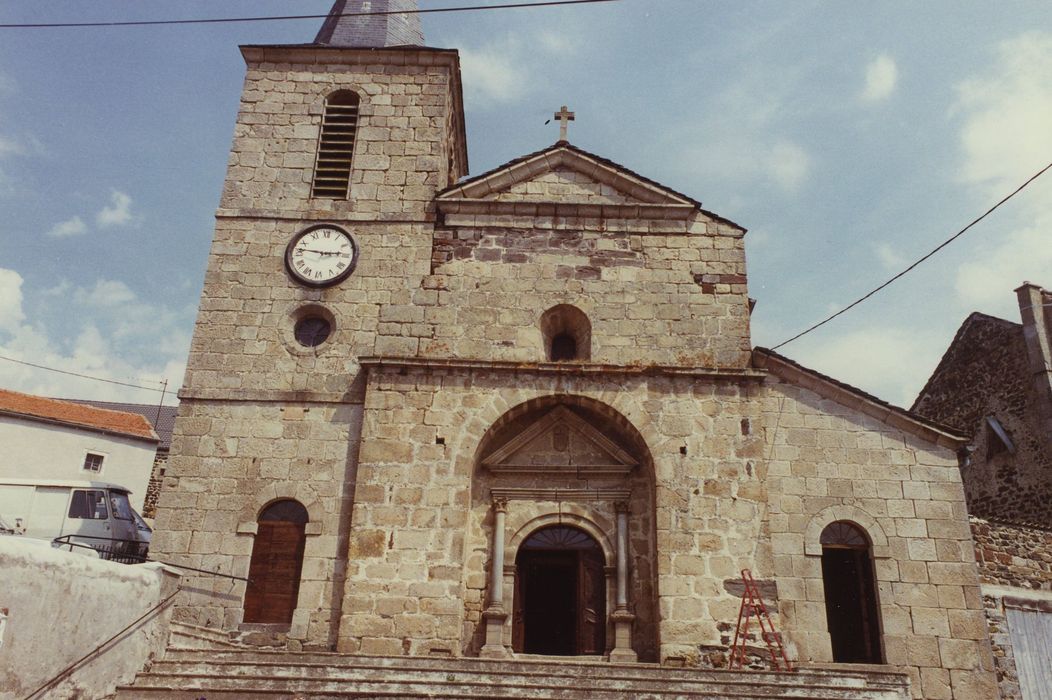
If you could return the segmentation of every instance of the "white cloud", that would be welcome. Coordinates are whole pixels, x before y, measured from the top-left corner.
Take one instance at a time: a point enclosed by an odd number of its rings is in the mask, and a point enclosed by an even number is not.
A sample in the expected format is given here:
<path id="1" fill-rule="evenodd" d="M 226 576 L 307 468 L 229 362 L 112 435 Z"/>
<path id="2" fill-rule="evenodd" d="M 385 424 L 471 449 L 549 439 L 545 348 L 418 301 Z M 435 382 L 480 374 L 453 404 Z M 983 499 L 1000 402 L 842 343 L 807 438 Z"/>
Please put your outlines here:
<path id="1" fill-rule="evenodd" d="M 47 236 L 59 238 L 81 235 L 87 232 L 87 226 L 79 216 L 75 216 L 70 219 L 55 225 L 50 230 L 46 232 Z"/>
<path id="2" fill-rule="evenodd" d="M 465 87 L 468 94 L 482 102 L 502 103 L 512 101 L 525 94 L 528 83 L 528 75 L 517 61 L 513 60 L 507 46 L 492 45 L 479 49 L 462 49 L 460 53 Z"/>
<path id="3" fill-rule="evenodd" d="M 999 239 L 996 245 L 980 246 L 978 258 L 958 266 L 956 275 L 955 288 L 961 302 L 969 309 L 979 309 L 1016 321 L 1018 313 L 1013 289 L 1027 280 L 1046 287 L 1052 287 L 1052 216 L 1040 220 L 1033 226 L 1012 231 Z"/>
<path id="4" fill-rule="evenodd" d="M 111 194 L 111 204 L 103 208 L 96 216 L 96 224 L 100 227 L 109 227 L 126 225 L 132 221 L 131 207 L 132 201 L 130 196 L 114 189 Z"/>
<path id="5" fill-rule="evenodd" d="M 11 138 L 0 135 L 0 158 L 12 155 L 18 155 L 24 153 L 25 150 L 23 146 L 12 139 Z"/>
<path id="6" fill-rule="evenodd" d="M 164 377 L 169 381 L 168 401 L 172 400 L 182 380 L 189 343 L 186 314 L 140 302 L 123 281 L 101 280 L 89 289 L 74 288 L 67 281 L 33 295 L 33 308 L 44 311 L 39 318 L 52 319 L 60 314 L 45 312 L 57 304 L 69 309 L 76 320 L 51 329 L 45 320 L 27 324 L 22 277 L 16 271 L 0 268 L 0 355 L 65 371 L 157 388 Z M 39 395 L 148 403 L 159 399 L 156 392 L 79 378 L 7 361 L 0 361 L 0 386 Z"/>
<path id="7" fill-rule="evenodd" d="M 959 85 L 956 110 L 965 116 L 961 132 L 961 142 L 964 153 L 963 179 L 968 183 L 989 185 L 990 191 L 1006 194 L 1003 190 L 1010 185 L 1015 185 L 1047 163 L 1052 147 L 1052 77 L 1052 34 L 1031 32 L 998 45 L 998 61 L 983 75 L 977 76 Z"/>
<path id="8" fill-rule="evenodd" d="M 1048 162 L 1052 148 L 1052 34 L 1032 32 L 998 44 L 995 62 L 985 71 L 959 85 L 955 113 L 961 118 L 962 178 L 985 204 L 1002 198 Z M 979 309 L 1009 318 L 1017 316 L 1012 290 L 1025 280 L 1052 287 L 1052 173 L 1047 173 L 983 223 L 973 234 L 979 239 L 972 260 L 957 267 L 955 286 L 960 301 L 970 310 Z"/>
<path id="9" fill-rule="evenodd" d="M 94 307 L 106 307 L 126 304 L 136 299 L 135 293 L 123 282 L 116 280 L 98 280 L 92 290 L 78 289 L 73 293 L 73 299 L 78 303 Z"/>
<path id="10" fill-rule="evenodd" d="M 0 268 L 0 331 L 15 331 L 24 320 L 25 316 L 22 307 L 22 289 L 23 279 L 17 271 Z"/>
<path id="11" fill-rule="evenodd" d="M 483 46 L 472 46 L 470 41 L 459 41 L 463 83 L 469 102 L 477 102 L 484 106 L 511 102 L 524 97 L 541 83 L 537 77 L 549 69 L 556 55 L 563 57 L 574 52 L 576 44 L 567 34 L 547 29 L 534 32 L 523 37 L 509 33 L 492 39 Z"/>
<path id="12" fill-rule="evenodd" d="M 897 66 L 893 58 L 886 54 L 881 54 L 869 63 L 866 69 L 865 84 L 861 97 L 867 101 L 879 101 L 888 98 L 894 90 L 897 84 L 898 75 Z"/>
<path id="13" fill-rule="evenodd" d="M 800 347 L 787 350 L 790 356 L 807 366 L 854 386 L 896 405 L 908 408 L 936 365 L 944 349 L 945 338 L 934 332 L 896 326 L 870 326 L 863 329 L 837 334 L 831 332 L 822 336 L 821 341 L 811 341 Z"/>
<path id="14" fill-rule="evenodd" d="M 904 268 L 908 265 L 909 261 L 887 243 L 881 243 L 875 246 L 875 251 L 879 259 L 886 269 L 900 270 Z"/>
<path id="15" fill-rule="evenodd" d="M 772 179 L 782 188 L 788 190 L 794 190 L 800 187 L 806 179 L 810 171 L 811 161 L 807 152 L 798 144 L 787 141 L 781 141 L 774 144 L 771 150 L 767 164 Z"/>

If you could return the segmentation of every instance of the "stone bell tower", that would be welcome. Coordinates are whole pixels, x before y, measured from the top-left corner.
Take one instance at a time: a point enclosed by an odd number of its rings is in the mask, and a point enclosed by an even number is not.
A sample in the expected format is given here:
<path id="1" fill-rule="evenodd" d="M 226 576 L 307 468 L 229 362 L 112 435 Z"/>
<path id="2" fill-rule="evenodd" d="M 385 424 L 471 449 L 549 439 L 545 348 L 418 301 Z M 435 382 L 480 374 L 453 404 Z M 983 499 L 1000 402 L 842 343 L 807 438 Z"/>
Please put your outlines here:
<path id="1" fill-rule="evenodd" d="M 364 400 L 359 357 L 415 353 L 430 309 L 414 305 L 430 269 L 435 194 L 465 175 L 467 162 L 458 52 L 425 47 L 418 14 L 361 14 L 416 9 L 416 0 L 338 0 L 312 44 L 241 46 L 247 71 L 183 388 L 170 465 L 159 502 L 153 555 L 174 562 L 254 580 L 233 587 L 204 576 L 187 582 L 195 592 L 176 618 L 230 630 L 244 624 L 282 625 L 289 639 L 309 647 L 333 646 L 347 564 L 348 532 Z M 269 569 L 253 560 L 279 562 Z"/>

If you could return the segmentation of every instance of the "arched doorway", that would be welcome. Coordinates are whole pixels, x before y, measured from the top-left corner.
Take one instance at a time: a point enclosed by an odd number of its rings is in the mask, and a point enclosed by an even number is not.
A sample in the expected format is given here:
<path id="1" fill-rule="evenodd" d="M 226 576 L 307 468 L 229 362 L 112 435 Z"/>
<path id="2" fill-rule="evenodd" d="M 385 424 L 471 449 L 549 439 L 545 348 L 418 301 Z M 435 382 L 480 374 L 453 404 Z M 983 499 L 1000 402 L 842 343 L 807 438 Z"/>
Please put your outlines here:
<path id="1" fill-rule="evenodd" d="M 247 623 L 290 623 L 296 606 L 305 546 L 305 526 L 308 521 L 308 516 L 305 506 L 294 500 L 279 500 L 266 507 L 260 514 L 257 523 L 258 527 L 253 547 L 249 570 L 249 581 L 246 591 L 243 621 Z"/>
<path id="2" fill-rule="evenodd" d="M 827 621 L 834 661 L 844 663 L 882 663 L 881 633 L 870 541 L 862 529 L 847 521 L 837 521 L 828 525 L 821 533 L 823 580 Z"/>
<path id="3" fill-rule="evenodd" d="M 560 525 L 539 529 L 523 542 L 516 557 L 513 632 L 513 649 L 518 652 L 549 655 L 600 655 L 606 651 L 606 585 L 603 553 L 597 541 L 581 529 Z"/>

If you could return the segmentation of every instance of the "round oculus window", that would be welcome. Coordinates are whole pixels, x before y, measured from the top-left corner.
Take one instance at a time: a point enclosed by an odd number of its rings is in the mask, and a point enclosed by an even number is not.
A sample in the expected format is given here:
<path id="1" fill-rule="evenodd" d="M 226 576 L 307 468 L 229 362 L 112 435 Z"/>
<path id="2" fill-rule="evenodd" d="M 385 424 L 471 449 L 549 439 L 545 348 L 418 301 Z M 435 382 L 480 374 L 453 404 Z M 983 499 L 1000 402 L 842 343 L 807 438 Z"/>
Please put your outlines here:
<path id="1" fill-rule="evenodd" d="M 310 315 L 297 320 L 294 327 L 294 337 L 299 344 L 305 347 L 317 347 L 328 339 L 332 331 L 332 325 L 328 320 L 320 316 Z"/>

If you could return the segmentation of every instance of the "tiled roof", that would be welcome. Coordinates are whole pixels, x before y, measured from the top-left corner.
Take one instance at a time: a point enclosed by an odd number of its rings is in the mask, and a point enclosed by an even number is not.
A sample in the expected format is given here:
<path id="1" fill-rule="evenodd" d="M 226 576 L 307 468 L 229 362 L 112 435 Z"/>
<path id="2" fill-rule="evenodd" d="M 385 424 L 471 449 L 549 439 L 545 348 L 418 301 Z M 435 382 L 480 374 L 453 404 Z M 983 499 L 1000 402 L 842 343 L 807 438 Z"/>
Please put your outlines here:
<path id="1" fill-rule="evenodd" d="M 52 421 L 98 431 L 114 433 L 150 440 L 158 440 L 157 435 L 152 428 L 149 421 L 139 414 L 98 408 L 92 406 L 0 389 L 0 414 L 13 415 Z"/>
<path id="2" fill-rule="evenodd" d="M 140 414 L 150 422 L 160 440 L 158 451 L 169 451 L 171 438 L 177 413 L 177 406 L 113 402 L 73 399 L 66 399 L 70 402 L 109 410 Z"/>
<path id="3" fill-rule="evenodd" d="M 332 8 L 316 37 L 315 43 L 343 47 L 387 47 L 423 44 L 423 35 L 417 0 L 335 0 Z"/>

